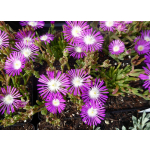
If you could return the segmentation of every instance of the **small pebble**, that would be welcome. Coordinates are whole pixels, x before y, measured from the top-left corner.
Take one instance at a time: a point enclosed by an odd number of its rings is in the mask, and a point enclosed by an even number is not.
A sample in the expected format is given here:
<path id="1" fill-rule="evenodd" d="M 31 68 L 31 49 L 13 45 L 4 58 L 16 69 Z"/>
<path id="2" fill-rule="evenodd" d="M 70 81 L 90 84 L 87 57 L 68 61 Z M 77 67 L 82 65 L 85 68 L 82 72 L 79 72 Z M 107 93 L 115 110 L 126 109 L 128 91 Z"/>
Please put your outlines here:
<path id="1" fill-rule="evenodd" d="M 113 123 L 113 121 L 110 122 Z"/>
<path id="2" fill-rule="evenodd" d="M 26 120 L 23 121 L 26 122 Z"/>
<path id="3" fill-rule="evenodd" d="M 109 121 L 107 120 L 105 120 L 105 124 L 109 124 Z"/>

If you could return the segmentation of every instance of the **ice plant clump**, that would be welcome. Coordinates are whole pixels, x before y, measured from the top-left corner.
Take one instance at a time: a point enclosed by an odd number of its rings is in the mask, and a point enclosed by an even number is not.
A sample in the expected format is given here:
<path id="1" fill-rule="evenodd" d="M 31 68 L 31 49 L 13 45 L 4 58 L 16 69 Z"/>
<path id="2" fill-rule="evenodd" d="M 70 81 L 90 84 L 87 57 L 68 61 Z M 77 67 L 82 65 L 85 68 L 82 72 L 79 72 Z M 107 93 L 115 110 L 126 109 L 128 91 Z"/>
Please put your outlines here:
<path id="1" fill-rule="evenodd" d="M 54 35 L 50 34 L 47 33 L 47 34 L 40 36 L 40 39 L 42 42 L 43 40 L 46 45 L 46 42 L 51 43 L 49 42 L 54 40 Z M 37 40 L 38 40 L 38 39 L 37 38 Z"/>
<path id="2" fill-rule="evenodd" d="M 66 101 L 62 98 L 64 97 L 59 93 L 54 93 L 52 94 L 50 95 L 52 96 L 48 96 L 45 101 L 46 101 L 45 104 L 46 108 L 49 112 L 57 114 L 55 113 L 57 113 L 57 109 L 60 114 L 65 108 L 66 104 L 64 102 Z"/>
<path id="3" fill-rule="evenodd" d="M 0 30 L 0 48 L 4 47 L 8 47 L 9 45 L 9 40 L 8 36 L 5 32 Z"/>
<path id="4" fill-rule="evenodd" d="M 125 48 L 125 46 L 123 42 L 119 40 L 114 40 L 110 43 L 109 47 L 109 50 L 111 54 L 114 54 L 119 55 L 120 53 L 124 52 Z"/>
<path id="5" fill-rule="evenodd" d="M 150 91 L 150 64 L 147 64 L 148 67 L 148 69 L 144 67 L 143 68 L 145 70 L 145 74 L 140 74 L 139 77 L 141 80 L 147 80 L 144 82 L 144 85 L 143 85 L 145 88 L 149 88 Z M 145 75 L 146 74 L 146 75 Z"/>
<path id="6" fill-rule="evenodd" d="M 33 44 L 34 40 L 35 33 L 34 33 L 31 31 L 19 31 L 21 32 L 17 32 L 16 37 L 15 35 L 16 39 L 15 38 L 16 42 L 22 42 L 26 45 Z"/>
<path id="7" fill-rule="evenodd" d="M 11 86 L 7 86 L 7 91 L 5 88 L 1 88 L 2 94 L 1 96 L 0 94 L 0 112 L 3 114 L 5 111 L 6 109 L 7 114 L 10 114 L 10 109 L 12 113 L 15 112 L 14 107 L 18 109 L 18 108 L 23 107 L 27 104 L 27 102 L 23 102 L 20 100 L 17 99 L 22 96 L 17 89 L 13 87 L 12 89 Z"/>
<path id="8" fill-rule="evenodd" d="M 76 43 L 77 43 L 81 46 L 83 50 L 87 52 L 90 51 L 94 51 L 98 50 L 102 48 L 102 44 L 104 40 L 103 39 L 102 35 L 101 35 L 100 31 L 96 32 L 96 31 L 97 30 L 93 31 L 92 27 L 91 29 L 88 29 L 82 32 L 80 36 L 81 37 L 76 39 Z"/>
<path id="9" fill-rule="evenodd" d="M 114 21 L 100 21 L 100 28 L 101 28 L 105 31 L 112 31 L 112 33 L 115 29 L 116 22 Z"/>
<path id="10" fill-rule="evenodd" d="M 39 28 L 43 28 L 45 23 L 43 22 L 45 21 L 20 21 L 20 25 L 23 26 L 27 26 L 28 25 L 34 28 L 35 29 Z"/>
<path id="11" fill-rule="evenodd" d="M 102 119 L 103 120 L 104 120 L 105 114 L 105 110 L 100 103 L 96 103 L 95 101 L 89 101 L 91 102 L 84 104 L 86 105 L 83 105 L 81 110 L 81 114 L 80 114 L 83 119 L 82 120 L 84 123 L 90 125 L 90 126 L 100 124 Z"/>
<path id="12" fill-rule="evenodd" d="M 12 74 L 12 76 L 19 75 L 22 70 L 25 66 L 26 59 L 25 59 L 24 55 L 18 52 L 13 52 L 13 54 L 12 52 L 8 58 L 7 56 L 7 59 L 5 63 L 4 69 L 7 71 L 5 72 L 11 76 Z"/>
<path id="13" fill-rule="evenodd" d="M 75 38 L 79 38 L 82 32 L 90 27 L 89 26 L 87 23 L 88 22 L 82 21 L 66 21 L 67 27 L 65 24 L 64 27 L 64 31 L 63 31 L 65 38 L 67 41 L 67 42 L 71 41 L 69 42 L 74 44 L 74 40 Z"/>
<path id="14" fill-rule="evenodd" d="M 30 57 L 32 60 L 33 62 L 35 57 L 36 59 L 36 57 L 34 56 L 39 55 L 35 52 L 39 51 L 39 47 L 37 47 L 37 46 L 33 44 L 29 44 L 28 46 L 23 43 L 24 42 L 18 42 L 20 43 L 16 43 L 15 46 L 17 48 L 11 48 L 23 54 L 26 59 L 28 60 Z"/>
<path id="15" fill-rule="evenodd" d="M 69 91 L 71 95 L 73 93 L 75 95 L 81 95 L 81 91 L 82 93 L 87 89 L 88 85 L 89 81 L 90 83 L 90 77 L 92 77 L 87 74 L 89 73 L 87 73 L 82 69 L 71 69 L 70 72 L 69 70 L 67 75 L 69 76 L 69 77 L 71 85 Z"/>
<path id="16" fill-rule="evenodd" d="M 106 89 L 106 86 L 102 86 L 104 83 L 103 79 L 100 83 L 100 79 L 95 79 L 95 83 L 94 86 L 92 81 L 91 80 L 91 84 L 88 88 L 88 90 L 87 90 L 82 94 L 82 98 L 84 102 L 90 102 L 91 100 L 96 101 L 97 101 L 103 104 L 104 103 L 105 103 L 108 97 L 107 95 L 103 95 L 108 93 L 110 93 L 105 91 L 109 89 Z"/>
<path id="17" fill-rule="evenodd" d="M 135 50 L 139 55 L 144 54 L 149 52 L 149 42 L 146 41 L 142 39 L 138 41 L 137 42 L 134 48 L 135 48 Z"/>
<path id="18" fill-rule="evenodd" d="M 48 79 L 45 75 L 41 74 L 43 75 L 40 75 L 40 77 L 38 81 L 42 84 L 37 84 L 37 86 L 41 87 L 39 88 L 38 88 L 40 95 L 44 97 L 43 98 L 47 97 L 50 94 L 54 93 L 59 92 L 65 95 L 66 95 L 67 91 L 68 93 L 67 89 L 70 85 L 69 79 L 64 72 L 63 75 L 61 71 L 58 71 L 55 77 L 54 71 L 48 71 L 46 72 L 48 77 Z"/>
<path id="19" fill-rule="evenodd" d="M 69 46 L 65 48 L 69 50 L 67 51 L 71 54 L 69 55 L 72 56 L 77 59 L 83 58 L 84 56 L 88 56 L 86 54 L 82 49 L 79 44 L 75 44 L 74 46 Z"/>

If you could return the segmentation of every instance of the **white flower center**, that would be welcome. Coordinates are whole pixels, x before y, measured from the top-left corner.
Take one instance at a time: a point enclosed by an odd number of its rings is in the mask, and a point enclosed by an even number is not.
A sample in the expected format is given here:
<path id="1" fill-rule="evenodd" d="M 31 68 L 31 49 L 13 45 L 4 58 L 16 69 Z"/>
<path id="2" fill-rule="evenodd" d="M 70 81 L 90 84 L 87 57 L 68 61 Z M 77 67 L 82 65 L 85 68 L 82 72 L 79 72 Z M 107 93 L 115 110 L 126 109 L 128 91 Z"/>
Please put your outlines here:
<path id="1" fill-rule="evenodd" d="M 82 51 L 83 50 L 79 47 L 76 47 L 75 50 L 76 52 L 81 53 Z"/>
<path id="2" fill-rule="evenodd" d="M 97 110 L 95 109 L 92 108 L 94 107 L 88 109 L 88 115 L 91 117 L 95 117 L 97 114 Z"/>
<path id="3" fill-rule="evenodd" d="M 57 107 L 57 105 L 58 107 L 60 103 L 58 99 L 53 99 L 52 104 Z"/>
<path id="4" fill-rule="evenodd" d="M 55 79 L 52 80 L 51 79 L 48 83 L 48 86 L 49 90 L 54 91 L 58 91 L 60 87 L 61 83 Z"/>
<path id="5" fill-rule="evenodd" d="M 41 37 L 41 40 L 46 41 L 47 39 L 47 35 L 45 35 Z"/>
<path id="6" fill-rule="evenodd" d="M 99 97 L 100 93 L 97 87 L 93 87 L 89 92 L 89 94 L 90 98 L 95 99 L 97 99 Z"/>
<path id="7" fill-rule="evenodd" d="M 106 21 L 105 24 L 107 27 L 110 27 L 114 25 L 114 21 Z"/>
<path id="8" fill-rule="evenodd" d="M 26 57 L 28 58 L 31 54 L 31 52 L 32 54 L 31 49 L 27 48 L 25 48 L 22 50 L 22 54 Z"/>
<path id="9" fill-rule="evenodd" d="M 3 41 L 4 40 L 0 39 L 0 45 L 2 45 Z"/>
<path id="10" fill-rule="evenodd" d="M 114 53 L 115 52 L 119 51 L 119 46 L 114 46 L 113 49 Z"/>
<path id="11" fill-rule="evenodd" d="M 30 24 L 28 25 L 35 27 L 37 24 L 37 22 L 33 21 L 31 21 L 27 23 Z"/>
<path id="12" fill-rule="evenodd" d="M 94 37 L 89 35 L 88 35 L 84 37 L 84 41 L 87 45 L 91 45 L 92 44 L 96 41 Z"/>
<path id="13" fill-rule="evenodd" d="M 23 39 L 24 43 L 24 44 L 28 44 L 29 41 L 30 43 L 32 39 L 28 37 L 26 37 Z"/>
<path id="14" fill-rule="evenodd" d="M 139 47 L 138 45 L 138 50 L 141 51 L 143 51 L 144 47 L 145 46 L 140 45 Z"/>
<path id="15" fill-rule="evenodd" d="M 12 96 L 10 94 L 8 95 L 3 98 L 3 102 L 8 105 L 13 103 L 14 100 Z"/>
<path id="16" fill-rule="evenodd" d="M 13 64 L 15 70 L 16 69 L 20 69 L 21 67 L 21 61 L 19 60 L 15 60 Z"/>
<path id="17" fill-rule="evenodd" d="M 150 37 L 146 36 L 145 35 L 144 40 L 149 41 L 150 41 Z"/>
<path id="18" fill-rule="evenodd" d="M 81 32 L 81 28 L 78 26 L 74 26 L 76 27 L 73 27 L 71 32 L 74 37 L 79 37 Z"/>
<path id="19" fill-rule="evenodd" d="M 74 79 L 72 81 L 73 85 L 76 87 L 82 86 L 83 82 L 83 79 L 79 77 L 74 77 Z"/>

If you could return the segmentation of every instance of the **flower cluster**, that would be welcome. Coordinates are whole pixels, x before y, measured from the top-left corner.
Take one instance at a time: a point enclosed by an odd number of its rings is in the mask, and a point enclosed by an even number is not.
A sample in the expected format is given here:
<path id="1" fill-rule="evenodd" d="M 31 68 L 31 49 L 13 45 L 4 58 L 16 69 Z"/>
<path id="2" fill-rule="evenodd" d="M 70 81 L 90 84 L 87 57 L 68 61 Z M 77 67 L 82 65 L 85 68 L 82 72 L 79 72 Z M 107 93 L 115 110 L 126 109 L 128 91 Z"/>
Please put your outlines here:
<path id="1" fill-rule="evenodd" d="M 40 88 L 38 88 L 40 94 L 45 100 L 45 105 L 48 111 L 52 113 L 57 113 L 57 109 L 60 114 L 65 108 L 65 102 L 67 102 L 63 99 L 63 95 L 65 95 L 69 93 L 76 96 L 77 95 L 82 97 L 84 102 L 85 102 L 85 106 L 84 104 L 81 111 L 81 117 L 83 117 L 83 120 L 86 124 L 91 125 L 97 125 L 97 123 L 99 123 L 104 119 L 105 115 L 105 110 L 103 106 L 103 105 L 106 101 L 108 97 L 107 95 L 103 95 L 108 93 L 106 87 L 107 86 L 101 86 L 104 84 L 104 80 L 100 82 L 100 79 L 95 79 L 95 83 L 93 86 L 93 81 L 91 80 L 91 76 L 82 69 L 72 69 L 67 72 L 68 73 L 63 73 L 59 70 L 56 74 L 54 71 L 47 71 L 47 78 L 46 76 L 42 74 L 39 79 L 40 84 L 36 85 Z"/>

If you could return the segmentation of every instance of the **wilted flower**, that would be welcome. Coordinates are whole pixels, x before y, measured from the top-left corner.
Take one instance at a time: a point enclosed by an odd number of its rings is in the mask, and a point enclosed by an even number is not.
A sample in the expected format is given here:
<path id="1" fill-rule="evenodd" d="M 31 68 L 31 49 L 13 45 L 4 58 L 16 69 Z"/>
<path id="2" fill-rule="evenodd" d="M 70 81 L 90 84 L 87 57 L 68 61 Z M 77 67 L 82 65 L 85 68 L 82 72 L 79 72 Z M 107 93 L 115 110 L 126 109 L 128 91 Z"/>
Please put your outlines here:
<path id="1" fill-rule="evenodd" d="M 4 32 L 6 31 L 1 31 L 0 29 L 0 48 L 4 47 L 8 47 L 9 45 L 9 40 L 8 35 Z"/>
<path id="2" fill-rule="evenodd" d="M 100 83 L 100 79 L 95 79 L 95 83 L 94 86 L 92 81 L 91 80 L 91 85 L 88 86 L 88 90 L 87 90 L 82 94 L 82 98 L 84 102 L 88 102 L 92 100 L 97 101 L 103 104 L 104 103 L 105 103 L 108 97 L 107 95 L 103 95 L 108 93 L 110 93 L 105 91 L 109 89 L 106 88 L 106 86 L 102 86 L 104 83 L 103 79 Z"/>
<path id="3" fill-rule="evenodd" d="M 119 40 L 114 40 L 110 43 L 109 47 L 109 50 L 111 54 L 114 54 L 119 55 L 120 53 L 124 52 L 125 48 L 125 46 L 123 42 Z"/>
<path id="4" fill-rule="evenodd" d="M 7 74 L 14 76 L 15 75 L 19 75 L 22 70 L 25 66 L 26 59 L 25 59 L 24 55 L 18 52 L 13 52 L 13 54 L 12 52 L 8 58 L 7 56 L 7 60 L 6 60 L 4 69 L 5 69 Z"/>
<path id="5" fill-rule="evenodd" d="M 91 102 L 84 104 L 86 105 L 83 105 L 81 110 L 81 114 L 80 114 L 83 119 L 82 120 L 84 123 L 90 125 L 90 126 L 100 124 L 102 119 L 103 120 L 104 120 L 105 114 L 105 110 L 100 103 L 96 103 L 95 101 L 89 101 Z"/>
<path id="6" fill-rule="evenodd" d="M 64 25 L 64 31 L 63 31 L 65 38 L 67 41 L 67 42 L 71 41 L 69 42 L 74 44 L 74 40 L 75 38 L 79 38 L 82 32 L 90 27 L 89 26 L 87 23 L 88 22 L 82 21 L 66 21 L 66 24 L 68 25 Z"/>
<path id="7" fill-rule="evenodd" d="M 95 31 L 93 31 L 92 27 L 91 29 L 88 29 L 82 32 L 80 36 L 81 37 L 76 39 L 76 43 L 80 44 L 80 45 L 84 51 L 88 52 L 89 51 L 94 51 L 98 50 L 102 48 L 102 44 L 104 40 L 99 30 L 97 33 L 95 29 Z"/>
<path id="8" fill-rule="evenodd" d="M 68 93 L 67 89 L 70 85 L 69 79 L 64 72 L 63 75 L 61 71 L 58 71 L 56 75 L 55 76 L 54 71 L 48 71 L 46 72 L 48 77 L 48 79 L 45 75 L 41 74 L 43 75 L 40 75 L 40 77 L 38 81 L 42 84 L 38 84 L 36 85 L 41 87 L 37 89 L 40 91 L 38 92 L 42 94 L 40 95 L 44 97 L 43 98 L 47 97 L 50 94 L 54 93 L 59 92 L 65 95 L 66 95 L 67 91 Z"/>
<path id="9" fill-rule="evenodd" d="M 1 90 L 3 94 L 1 95 L 0 96 L 0 112 L 2 112 L 2 115 L 5 111 L 6 109 L 7 111 L 6 110 L 7 114 L 10 114 L 10 109 L 12 113 L 15 112 L 14 107 L 17 109 L 21 108 L 19 107 L 24 107 L 27 103 L 28 102 L 23 102 L 20 100 L 17 99 L 23 95 L 20 95 L 19 91 L 15 88 L 13 87 L 11 90 L 11 86 L 7 86 L 7 89 L 3 88 L 1 88 Z"/>
<path id="10" fill-rule="evenodd" d="M 67 75 L 69 76 L 71 85 L 69 91 L 71 95 L 73 93 L 75 95 L 79 94 L 80 96 L 81 92 L 83 93 L 87 88 L 88 84 L 90 81 L 89 77 L 90 78 L 91 76 L 87 75 L 89 74 L 87 73 L 82 69 L 71 69 L 70 72 L 69 70 Z"/>
<path id="11" fill-rule="evenodd" d="M 20 21 L 20 25 L 23 26 L 27 26 L 28 25 L 34 28 L 35 29 L 39 28 L 43 28 L 44 24 L 45 24 L 44 21 Z"/>
<path id="12" fill-rule="evenodd" d="M 62 98 L 64 97 L 59 93 L 54 93 L 52 94 L 51 95 L 47 97 L 45 101 L 46 101 L 45 104 L 46 108 L 49 112 L 54 113 L 56 114 L 58 109 L 59 114 L 60 113 L 65 109 L 65 105 L 67 104 L 63 103 L 66 101 Z"/>
<path id="13" fill-rule="evenodd" d="M 35 46 L 37 45 L 32 44 L 26 45 L 22 42 L 18 42 L 20 43 L 16 43 L 15 46 L 17 48 L 11 48 L 19 52 L 24 55 L 25 58 L 27 59 L 31 58 L 34 62 L 34 58 L 37 58 L 34 56 L 39 55 L 35 52 L 39 51 L 39 47 Z"/>

